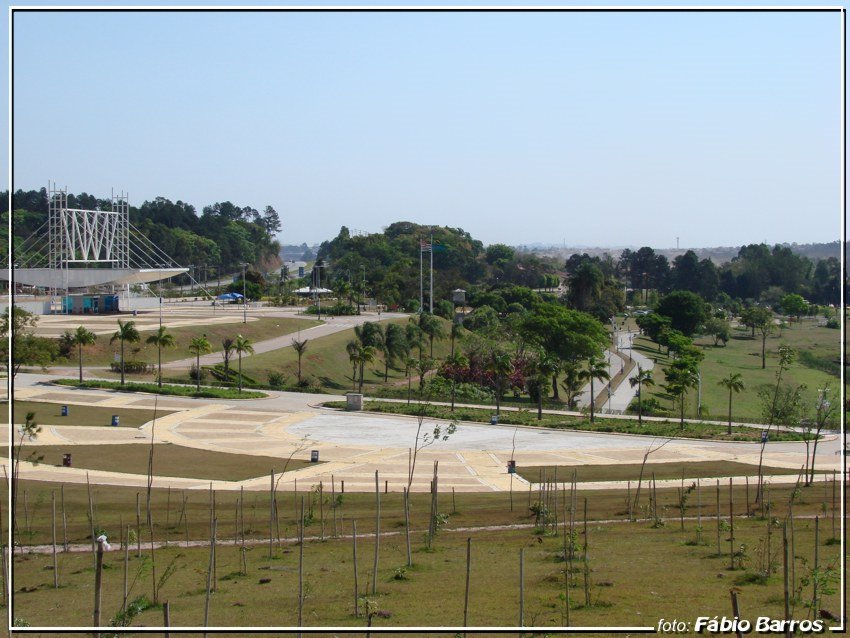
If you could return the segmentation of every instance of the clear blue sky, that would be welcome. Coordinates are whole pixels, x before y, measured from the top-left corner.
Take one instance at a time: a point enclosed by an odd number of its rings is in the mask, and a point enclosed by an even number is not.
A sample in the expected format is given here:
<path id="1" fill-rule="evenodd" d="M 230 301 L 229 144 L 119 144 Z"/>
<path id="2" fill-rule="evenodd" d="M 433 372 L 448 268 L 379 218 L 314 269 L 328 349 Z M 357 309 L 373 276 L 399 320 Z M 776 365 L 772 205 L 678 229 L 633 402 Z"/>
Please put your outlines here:
<path id="1" fill-rule="evenodd" d="M 398 220 L 461 227 L 485 242 L 674 247 L 677 235 L 683 247 L 836 240 L 840 233 L 841 14 L 833 13 L 77 13 L 17 13 L 14 27 L 14 189 L 42 188 L 49 180 L 105 198 L 114 189 L 128 191 L 134 206 L 160 195 L 202 206 L 223 199 L 258 208 L 272 204 L 282 217 L 284 243 L 316 242 L 334 237 L 341 226 L 373 232 Z"/>

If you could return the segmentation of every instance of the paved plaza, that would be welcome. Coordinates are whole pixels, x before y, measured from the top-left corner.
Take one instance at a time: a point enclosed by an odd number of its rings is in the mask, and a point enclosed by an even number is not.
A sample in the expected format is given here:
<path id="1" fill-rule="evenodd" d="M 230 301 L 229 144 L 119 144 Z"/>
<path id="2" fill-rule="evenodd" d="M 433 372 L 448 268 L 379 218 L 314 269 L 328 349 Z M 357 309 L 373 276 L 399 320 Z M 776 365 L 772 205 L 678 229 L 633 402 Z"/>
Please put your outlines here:
<path id="1" fill-rule="evenodd" d="M 45 425 L 36 444 L 68 446 L 99 444 L 149 444 L 154 431 L 154 441 L 225 453 L 279 457 L 281 470 L 288 457 L 308 460 L 313 449 L 318 451 L 322 462 L 285 473 L 279 489 L 292 489 L 297 479 L 299 487 L 344 480 L 346 492 L 373 490 L 375 470 L 390 491 L 401 491 L 407 484 L 410 449 L 416 444 L 417 418 L 334 411 L 319 407 L 319 403 L 343 397 L 289 393 L 270 393 L 269 398 L 253 400 L 221 400 L 177 398 L 60 387 L 47 384 L 48 375 L 19 374 L 16 380 L 15 399 L 132 409 L 157 407 L 172 412 L 136 429 L 72 425 Z M 552 465 L 575 466 L 641 462 L 652 437 L 561 431 L 541 428 L 461 423 L 449 440 L 436 442 L 419 453 L 412 490 L 428 491 L 434 461 L 439 461 L 441 489 L 471 492 L 504 491 L 529 487 L 525 479 L 507 474 L 507 462 L 513 456 L 521 466 Z M 730 460 L 757 465 L 760 445 L 751 443 L 673 440 L 651 456 L 650 462 Z M 804 465 L 805 447 L 802 443 L 771 443 L 766 447 L 764 461 L 769 466 L 797 469 Z M 20 477 L 27 479 L 85 483 L 86 469 L 23 464 Z M 87 471 L 92 483 L 144 487 L 146 476 L 91 470 Z M 832 435 L 819 445 L 818 469 L 840 469 L 839 437 Z M 242 481 L 213 481 L 213 488 L 221 490 L 268 490 L 268 475 Z M 168 477 L 156 477 L 154 486 L 184 489 L 209 489 L 210 480 Z M 586 488 L 623 488 L 620 483 L 585 483 Z M 421 432 L 432 431 L 436 421 L 426 418 Z M 771 478 L 775 482 L 794 482 L 795 475 Z"/>

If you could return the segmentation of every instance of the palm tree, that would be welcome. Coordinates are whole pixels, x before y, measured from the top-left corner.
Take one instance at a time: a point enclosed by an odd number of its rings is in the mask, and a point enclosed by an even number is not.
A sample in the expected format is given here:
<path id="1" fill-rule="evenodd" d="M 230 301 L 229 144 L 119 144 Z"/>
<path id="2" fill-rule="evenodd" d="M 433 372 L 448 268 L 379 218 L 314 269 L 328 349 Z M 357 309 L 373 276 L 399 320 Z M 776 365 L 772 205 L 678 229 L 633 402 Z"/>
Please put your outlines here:
<path id="1" fill-rule="evenodd" d="M 423 312 L 419 316 L 419 327 L 424 334 L 428 337 L 430 348 L 429 356 L 433 358 L 433 347 L 435 339 L 443 339 L 446 335 L 442 323 L 439 318 L 432 314 Z"/>
<path id="2" fill-rule="evenodd" d="M 167 332 L 167 328 L 164 326 L 160 326 L 157 331 L 146 339 L 146 343 L 156 345 L 158 350 L 158 387 L 162 388 L 161 355 L 161 349 L 164 347 L 173 347 L 176 345 L 173 335 Z"/>
<path id="3" fill-rule="evenodd" d="M 305 339 L 300 341 L 293 338 L 292 341 L 292 346 L 296 353 L 298 357 L 298 384 L 300 388 L 302 381 L 302 357 L 306 350 L 308 341 L 309 340 Z"/>
<path id="4" fill-rule="evenodd" d="M 729 390 L 729 400 L 728 423 L 727 434 L 732 434 L 732 398 L 733 392 L 738 393 L 744 389 L 744 385 L 741 373 L 730 373 L 727 377 L 720 380 L 718 384 Z"/>
<path id="5" fill-rule="evenodd" d="M 243 381 L 242 376 L 242 353 L 244 352 L 250 354 L 254 354 L 254 349 L 251 340 L 238 334 L 235 341 L 234 348 L 238 356 L 238 373 L 239 377 L 238 388 L 241 394 Z"/>
<path id="6" fill-rule="evenodd" d="M 135 321 L 130 321 L 123 323 L 118 319 L 118 330 L 112 336 L 110 340 L 110 344 L 116 340 L 120 340 L 120 355 L 121 377 L 121 385 L 125 385 L 124 360 L 124 346 L 125 342 L 136 343 L 140 341 L 140 336 L 138 331 L 135 326 Z"/>
<path id="7" fill-rule="evenodd" d="M 376 350 L 374 346 L 368 345 L 360 348 L 358 359 L 359 369 L 359 392 L 362 393 L 364 380 L 364 370 L 365 364 L 374 361 Z"/>
<path id="8" fill-rule="evenodd" d="M 348 354 L 350 363 L 352 364 L 352 392 L 356 391 L 358 360 L 359 362 L 359 353 L 363 346 L 358 340 L 350 340 L 346 345 L 346 350 Z"/>
<path id="9" fill-rule="evenodd" d="M 409 352 L 410 348 L 408 344 L 404 329 L 397 324 L 391 323 L 385 326 L 382 344 L 382 349 L 385 359 L 385 367 L 384 382 L 388 382 L 388 367 L 398 358 L 406 356 Z"/>
<path id="10" fill-rule="evenodd" d="M 582 389 L 586 378 L 578 363 L 573 361 L 562 362 L 561 367 L 565 377 L 560 386 L 567 392 L 566 402 L 567 404 L 567 409 L 572 410 L 576 408 L 576 400 Z M 557 370 L 559 362 L 555 358 L 555 369 Z M 559 400 L 559 396 L 553 395 L 554 400 Z M 557 383 L 553 386 L 557 389 Z M 557 371 L 554 376 L 557 378 Z"/>
<path id="11" fill-rule="evenodd" d="M 222 341 L 222 355 L 224 367 L 224 373 L 225 379 L 229 381 L 230 374 L 230 370 L 229 366 L 231 357 L 235 346 L 235 342 L 233 338 L 229 337 L 225 337 Z"/>
<path id="12" fill-rule="evenodd" d="M 676 361 L 672 366 L 665 371 L 665 376 L 667 380 L 666 390 L 672 397 L 680 399 L 680 425 L 682 430 L 684 430 L 684 406 L 685 396 L 688 389 L 697 385 L 697 372 L 693 366 L 693 361 L 685 359 Z"/>
<path id="13" fill-rule="evenodd" d="M 406 325 L 405 332 L 406 339 L 410 348 L 417 348 L 418 352 L 418 358 L 421 360 L 423 356 L 424 340 L 424 334 L 418 323 L 412 317 Z"/>
<path id="14" fill-rule="evenodd" d="M 79 382 L 83 383 L 82 358 L 82 347 L 85 345 L 91 345 L 95 343 L 97 337 L 94 333 L 88 330 L 83 326 L 79 326 L 73 335 L 73 343 L 78 346 L 79 356 Z"/>
<path id="15" fill-rule="evenodd" d="M 642 395 L 641 390 L 643 385 L 648 386 L 654 385 L 654 383 L 651 370 L 644 370 L 639 364 L 637 367 L 637 375 L 629 379 L 630 386 L 633 387 L 637 386 L 638 409 L 639 417 L 639 425 L 642 426 Z"/>
<path id="16" fill-rule="evenodd" d="M 590 380 L 590 421 L 594 423 L 595 417 L 595 401 L 594 380 L 597 378 L 604 380 L 609 380 L 610 376 L 608 372 L 608 364 L 604 359 L 593 356 L 588 361 L 586 370 L 583 373 L 584 378 Z"/>
<path id="17" fill-rule="evenodd" d="M 211 345 L 205 336 L 192 338 L 189 347 L 190 353 L 196 355 L 196 368 L 197 390 L 200 390 L 201 371 L 200 362 L 200 355 L 211 353 Z"/>

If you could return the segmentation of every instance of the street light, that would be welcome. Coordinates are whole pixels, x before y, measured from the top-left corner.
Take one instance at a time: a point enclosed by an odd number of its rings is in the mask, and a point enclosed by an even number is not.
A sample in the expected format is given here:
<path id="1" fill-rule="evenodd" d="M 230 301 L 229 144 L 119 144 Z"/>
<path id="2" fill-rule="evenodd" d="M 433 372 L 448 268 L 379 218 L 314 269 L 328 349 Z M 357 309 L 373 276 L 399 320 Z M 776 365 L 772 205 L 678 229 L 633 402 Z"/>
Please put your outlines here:
<path id="1" fill-rule="evenodd" d="M 247 308 L 246 285 L 246 278 L 245 280 L 247 263 L 242 263 L 241 266 L 242 266 L 243 292 L 243 324 L 247 323 Z"/>
<path id="2" fill-rule="evenodd" d="M 360 268 L 362 272 L 361 289 L 361 304 L 363 304 L 365 309 L 365 269 L 366 269 L 365 265 L 361 265 Z M 358 309 L 358 315 L 359 313 L 359 307 Z"/>

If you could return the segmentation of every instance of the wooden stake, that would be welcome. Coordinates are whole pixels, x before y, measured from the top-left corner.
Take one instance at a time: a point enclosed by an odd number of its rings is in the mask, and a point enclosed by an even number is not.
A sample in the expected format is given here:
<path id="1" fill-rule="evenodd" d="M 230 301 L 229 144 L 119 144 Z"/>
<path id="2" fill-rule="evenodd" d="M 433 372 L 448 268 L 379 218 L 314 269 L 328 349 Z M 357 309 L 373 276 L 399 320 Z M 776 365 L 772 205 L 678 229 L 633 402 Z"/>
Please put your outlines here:
<path id="1" fill-rule="evenodd" d="M 96 541 L 97 547 L 95 557 L 95 583 L 94 587 L 95 593 L 93 619 L 93 626 L 99 627 L 101 623 L 101 598 L 102 582 L 103 560 L 103 541 Z M 99 632 L 95 632 L 95 636 L 100 636 Z"/>
<path id="2" fill-rule="evenodd" d="M 410 494 L 406 486 L 403 489 L 403 495 L 404 501 L 403 501 L 405 521 L 405 538 L 406 542 L 407 564 L 408 568 L 412 566 L 412 558 L 410 536 L 410 534 L 409 500 Z"/>
<path id="3" fill-rule="evenodd" d="M 59 588 L 58 573 L 57 551 L 56 544 L 56 506 L 55 491 L 51 491 L 52 521 L 52 550 L 53 566 L 54 588 Z"/>
<path id="4" fill-rule="evenodd" d="M 128 523 L 126 527 L 126 541 L 124 544 L 124 564 L 123 594 L 122 611 L 126 610 L 126 606 L 129 592 L 128 587 L 129 563 L 129 535 L 131 527 Z"/>
<path id="5" fill-rule="evenodd" d="M 584 501 L 584 542 L 583 546 L 584 570 L 585 607 L 590 607 L 589 569 L 588 558 L 588 548 L 589 542 L 587 526 L 587 499 L 585 496 Z"/>
<path id="6" fill-rule="evenodd" d="M 324 503 L 323 494 L 323 483 L 324 482 L 320 481 L 319 486 L 319 494 L 320 516 L 320 540 L 324 542 L 325 528 Z"/>
<path id="7" fill-rule="evenodd" d="M 141 528 L 140 505 L 140 494 L 138 491 L 136 494 L 136 518 L 137 526 L 136 524 L 137 547 L 137 558 L 141 558 Z"/>
<path id="8" fill-rule="evenodd" d="M 171 489 L 169 484 L 167 491 L 167 500 L 166 513 L 165 536 L 165 546 L 168 547 L 168 531 L 170 523 L 170 497 Z"/>
<path id="9" fill-rule="evenodd" d="M 737 596 L 737 589 L 733 587 L 730 591 L 733 614 L 734 619 L 740 618 L 740 614 Z M 739 628 L 738 623 L 735 623 L 736 638 L 743 638 L 743 631 Z"/>
<path id="10" fill-rule="evenodd" d="M 469 595 L 470 591 L 471 554 L 471 539 L 469 536 L 467 539 L 466 568 L 465 593 L 464 600 L 464 610 L 463 621 L 464 627 L 468 626 Z"/>
<path id="11" fill-rule="evenodd" d="M 520 548 L 519 575 L 519 626 L 524 628 L 524 548 Z"/>
<path id="12" fill-rule="evenodd" d="M 204 614 L 204 625 L 206 628 L 209 624 L 209 616 L 211 596 L 212 586 L 212 576 L 214 561 L 214 541 L 216 533 L 217 520 L 213 519 L 211 528 L 210 543 L 210 550 L 208 568 Z"/>
<path id="13" fill-rule="evenodd" d="M 729 540 L 730 548 L 730 570 L 734 570 L 734 523 L 733 500 L 733 490 L 732 479 L 730 476 L 729 481 L 729 504 L 730 526 L 730 536 Z"/>
<path id="14" fill-rule="evenodd" d="M 814 556 L 813 570 L 817 572 L 819 564 L 819 517 L 815 516 L 815 533 Z M 813 584 L 813 591 L 812 600 L 817 606 L 818 598 L 818 589 L 817 578 L 812 578 Z"/>
<path id="15" fill-rule="evenodd" d="M 67 527 L 67 521 L 65 508 L 64 489 L 64 484 L 62 484 L 60 489 L 61 501 L 61 509 L 63 532 L 63 551 L 66 552 L 68 551 Z"/>
<path id="16" fill-rule="evenodd" d="M 303 605 L 304 601 L 303 584 L 304 543 L 304 498 L 302 495 L 301 500 L 299 527 L 299 567 L 298 590 L 298 625 L 300 628 L 303 624 Z"/>
<path id="17" fill-rule="evenodd" d="M 376 504 L 375 544 L 375 549 L 373 569 L 372 588 L 372 594 L 375 595 L 376 593 L 378 570 L 380 535 L 380 497 L 378 472 L 376 469 L 375 474 Z"/>
<path id="18" fill-rule="evenodd" d="M 168 601 L 163 602 L 163 620 L 164 624 L 163 626 L 167 628 L 170 627 L 170 606 Z M 164 638 L 169 638 L 170 632 L 166 631 L 164 634 Z"/>
<path id="19" fill-rule="evenodd" d="M 354 603 L 355 617 L 359 617 L 359 589 L 358 582 L 357 559 L 357 524 L 355 519 L 352 522 L 353 529 L 352 534 L 353 556 L 354 595 Z"/>
<path id="20" fill-rule="evenodd" d="M 274 477 L 275 473 L 273 469 L 270 472 L 270 509 L 269 532 L 269 559 L 272 559 L 273 555 L 273 546 L 274 524 Z"/>
<path id="21" fill-rule="evenodd" d="M 784 597 L 784 620 L 789 620 L 791 615 L 790 610 L 790 596 L 789 573 L 789 565 L 788 554 L 789 548 L 787 530 L 787 523 L 783 523 L 783 575 Z M 786 630 L 786 635 L 790 637 L 790 631 Z"/>
<path id="22" fill-rule="evenodd" d="M 333 474 L 331 477 L 332 481 L 332 514 L 333 518 L 332 523 L 332 534 L 334 538 L 338 538 L 337 517 L 337 505 L 335 493 L 335 482 Z"/>
<path id="23" fill-rule="evenodd" d="M 721 520 L 720 513 L 720 491 L 719 478 L 716 481 L 716 531 L 717 553 L 718 558 L 721 554 L 720 527 Z"/>

